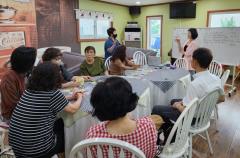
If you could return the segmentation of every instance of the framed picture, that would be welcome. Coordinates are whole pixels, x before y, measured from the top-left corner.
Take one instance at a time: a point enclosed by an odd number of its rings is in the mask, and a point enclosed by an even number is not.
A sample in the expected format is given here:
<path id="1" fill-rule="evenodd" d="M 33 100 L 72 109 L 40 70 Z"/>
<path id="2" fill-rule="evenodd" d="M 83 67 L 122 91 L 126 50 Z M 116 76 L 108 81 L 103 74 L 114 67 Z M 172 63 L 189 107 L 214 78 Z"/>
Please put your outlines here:
<path id="1" fill-rule="evenodd" d="M 2 68 L 7 61 L 8 61 L 11 54 L 14 49 L 20 46 L 31 46 L 30 31 L 28 27 L 19 27 L 7 26 L 5 27 L 0 27 L 0 68 Z"/>
<path id="2" fill-rule="evenodd" d="M 31 31 L 29 27 L 21 26 L 23 27 L 7 26 L 5 27 L 0 27 L 0 59 L 1 57 L 1 56 L 10 55 L 14 49 L 20 46 L 30 46 L 31 44 L 31 40 L 30 31 Z"/>
<path id="3" fill-rule="evenodd" d="M 15 31 L 13 32 L 0 32 L 0 51 L 2 51 L 8 49 L 12 49 L 16 48 L 20 46 L 25 46 L 26 44 L 25 39 L 25 35 L 24 31 Z"/>

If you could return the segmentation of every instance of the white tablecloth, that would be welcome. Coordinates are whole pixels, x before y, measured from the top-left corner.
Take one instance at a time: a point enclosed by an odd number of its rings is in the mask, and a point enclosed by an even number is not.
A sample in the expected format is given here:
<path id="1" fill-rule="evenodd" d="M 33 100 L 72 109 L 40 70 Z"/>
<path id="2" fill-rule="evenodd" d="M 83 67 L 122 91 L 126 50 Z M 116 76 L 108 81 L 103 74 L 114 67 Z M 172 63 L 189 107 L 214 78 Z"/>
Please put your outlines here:
<path id="1" fill-rule="evenodd" d="M 146 87 L 143 93 L 142 91 L 140 98 L 139 99 L 138 105 L 134 111 L 131 114 L 133 118 L 138 118 L 152 114 L 151 113 L 152 107 L 155 105 L 168 105 L 172 99 L 181 98 L 185 95 L 185 84 L 189 82 L 190 78 L 190 75 L 185 71 L 180 70 L 180 75 L 182 72 L 182 75 L 178 76 L 176 80 L 171 80 L 175 83 L 168 90 L 164 92 L 149 79 L 144 78 L 141 78 L 141 82 L 145 83 L 142 85 L 147 85 L 147 89 Z M 65 152 L 66 158 L 68 158 L 72 147 L 80 141 L 84 139 L 87 131 L 90 127 L 92 125 L 97 123 L 98 121 L 97 119 L 92 117 L 91 114 L 85 113 L 80 110 L 80 111 L 73 115 L 68 114 L 64 113 L 61 115 L 63 118 L 65 126 L 64 131 L 65 129 Z M 138 76 L 133 76 L 129 75 L 131 76 L 126 76 L 123 78 L 131 78 L 140 77 Z M 164 79 L 173 77 L 169 74 L 165 76 L 163 76 Z M 134 90 L 134 82 L 130 82 L 132 85 Z M 167 74 L 168 70 L 163 70 Z M 145 77 L 148 74 L 144 74 Z M 157 72 L 152 72 L 155 73 L 159 73 Z M 161 71 L 162 74 L 162 72 L 160 69 L 159 72 Z"/>

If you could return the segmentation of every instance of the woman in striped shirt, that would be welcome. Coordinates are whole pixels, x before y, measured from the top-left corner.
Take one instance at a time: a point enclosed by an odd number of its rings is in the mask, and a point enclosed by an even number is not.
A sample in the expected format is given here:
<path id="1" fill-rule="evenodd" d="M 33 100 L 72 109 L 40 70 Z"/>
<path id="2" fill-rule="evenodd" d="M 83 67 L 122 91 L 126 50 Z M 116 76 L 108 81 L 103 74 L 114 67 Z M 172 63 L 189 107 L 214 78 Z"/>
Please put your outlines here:
<path id="1" fill-rule="evenodd" d="M 32 75 L 29 80 L 28 86 L 17 105 L 13 113 L 10 121 L 9 138 L 9 142 L 12 147 L 16 157 L 43 158 L 49 158 L 56 154 L 64 152 L 64 132 L 63 123 L 61 119 L 56 120 L 57 113 L 63 110 L 67 112 L 74 113 L 79 109 L 82 98 L 82 93 L 75 93 L 71 98 L 77 100 L 71 104 L 59 90 L 58 90 L 61 86 L 61 79 L 58 66 L 50 62 L 46 62 L 37 66 L 33 71 Z"/>

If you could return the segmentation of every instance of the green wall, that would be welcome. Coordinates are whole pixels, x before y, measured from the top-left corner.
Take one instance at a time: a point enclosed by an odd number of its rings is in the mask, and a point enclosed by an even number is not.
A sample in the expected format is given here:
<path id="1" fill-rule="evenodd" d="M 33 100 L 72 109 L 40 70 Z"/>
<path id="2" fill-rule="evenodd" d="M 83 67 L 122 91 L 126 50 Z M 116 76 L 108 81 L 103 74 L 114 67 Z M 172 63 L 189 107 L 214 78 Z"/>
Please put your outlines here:
<path id="1" fill-rule="evenodd" d="M 172 31 L 174 28 L 183 27 L 206 27 L 207 19 L 207 12 L 210 10 L 215 10 L 236 9 L 240 9 L 240 0 L 199 0 L 201 1 L 197 1 L 197 3 L 196 18 L 192 19 L 169 19 L 169 4 L 142 7 L 141 10 L 141 15 L 133 18 L 134 21 L 138 21 L 138 22 L 143 29 L 143 45 L 145 49 L 146 47 L 146 16 L 161 15 L 163 16 L 162 41 L 162 45 L 163 61 L 169 60 L 168 59 L 167 52 L 169 51 L 172 45 Z"/>
<path id="2" fill-rule="evenodd" d="M 169 4 L 141 7 L 141 15 L 136 17 L 132 17 L 129 15 L 128 8 L 126 7 L 115 5 L 98 2 L 89 0 L 79 0 L 80 9 L 92 10 L 97 11 L 103 11 L 113 13 L 114 17 L 113 24 L 116 29 L 119 35 L 118 39 L 122 41 L 124 38 L 124 28 L 126 25 L 127 21 L 137 21 L 143 29 L 143 47 L 146 48 L 146 16 L 163 15 L 162 41 L 162 45 L 163 61 L 168 60 L 167 52 L 169 51 L 172 45 L 172 31 L 174 28 L 185 27 L 206 27 L 207 19 L 207 11 L 212 10 L 238 9 L 240 9 L 240 0 L 203 0 L 197 1 L 197 7 L 196 18 L 192 19 L 169 19 Z M 93 45 L 97 51 L 97 55 L 103 56 L 104 52 L 104 42 L 81 42 L 81 53 L 87 45 Z"/>
<path id="3" fill-rule="evenodd" d="M 116 28 L 118 36 L 118 40 L 122 43 L 121 41 L 124 39 L 124 29 L 127 23 L 127 21 L 131 21 L 131 17 L 129 14 L 128 8 L 123 6 L 116 5 L 98 2 L 90 0 L 79 0 L 79 8 L 82 9 L 96 11 L 101 11 L 111 13 L 113 14 L 113 26 Z M 95 47 L 96 48 L 96 52 L 98 56 L 104 56 L 104 41 L 99 41 L 101 42 L 81 42 L 81 51 L 82 55 L 86 46 L 91 45 Z"/>

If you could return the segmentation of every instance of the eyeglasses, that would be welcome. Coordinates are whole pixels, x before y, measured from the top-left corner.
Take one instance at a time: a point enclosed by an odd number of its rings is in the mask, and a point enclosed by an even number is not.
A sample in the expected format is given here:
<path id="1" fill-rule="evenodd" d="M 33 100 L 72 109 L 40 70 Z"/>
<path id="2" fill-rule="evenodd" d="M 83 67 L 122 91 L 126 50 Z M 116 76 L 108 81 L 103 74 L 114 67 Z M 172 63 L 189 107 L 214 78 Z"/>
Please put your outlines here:
<path id="1" fill-rule="evenodd" d="M 61 60 L 62 58 L 63 57 L 59 56 L 54 59 L 56 60 Z"/>

